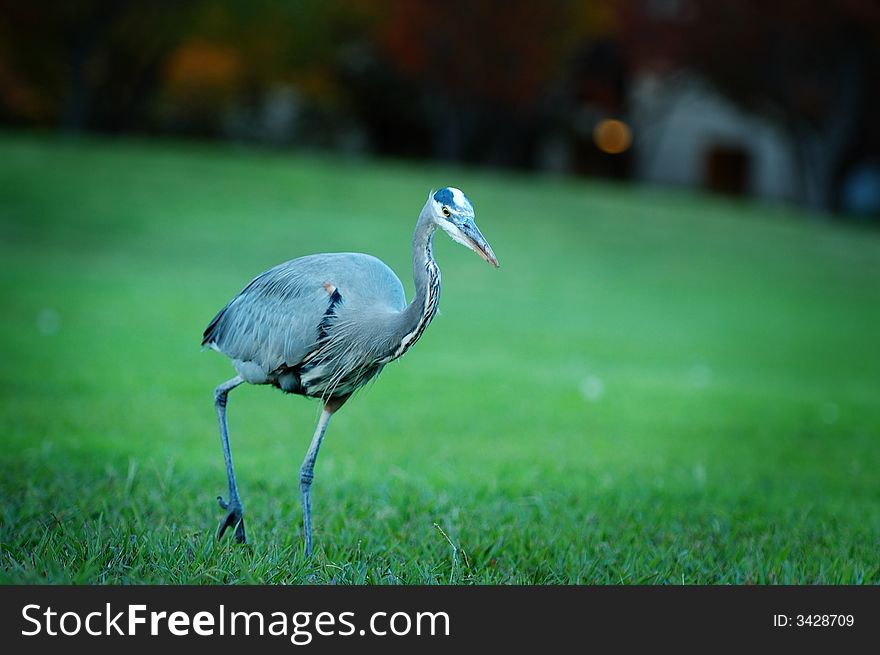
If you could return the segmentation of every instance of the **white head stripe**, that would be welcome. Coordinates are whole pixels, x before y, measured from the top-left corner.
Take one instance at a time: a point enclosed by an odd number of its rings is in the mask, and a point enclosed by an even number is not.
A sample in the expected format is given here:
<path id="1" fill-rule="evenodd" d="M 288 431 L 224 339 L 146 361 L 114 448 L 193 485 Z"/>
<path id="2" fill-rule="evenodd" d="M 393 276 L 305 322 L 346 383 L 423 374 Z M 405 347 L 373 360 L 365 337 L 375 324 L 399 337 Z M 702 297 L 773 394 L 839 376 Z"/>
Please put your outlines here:
<path id="1" fill-rule="evenodd" d="M 465 207 L 466 200 L 464 195 L 462 191 L 458 188 L 450 187 L 454 202 L 457 207 Z"/>

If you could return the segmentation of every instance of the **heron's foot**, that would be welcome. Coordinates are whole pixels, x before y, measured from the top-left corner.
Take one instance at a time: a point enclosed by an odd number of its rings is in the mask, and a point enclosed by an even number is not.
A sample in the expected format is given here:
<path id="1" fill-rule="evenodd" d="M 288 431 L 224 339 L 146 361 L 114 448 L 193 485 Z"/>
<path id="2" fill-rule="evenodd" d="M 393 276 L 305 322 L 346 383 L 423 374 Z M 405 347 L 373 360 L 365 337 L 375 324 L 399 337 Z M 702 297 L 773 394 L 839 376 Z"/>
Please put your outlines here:
<path id="1" fill-rule="evenodd" d="M 220 495 L 216 498 L 221 508 L 228 511 L 226 517 L 222 519 L 219 525 L 217 535 L 217 540 L 221 540 L 227 528 L 233 527 L 235 541 L 238 543 L 246 543 L 246 536 L 243 515 L 243 509 L 240 502 L 237 498 L 232 500 L 228 504 Z"/>

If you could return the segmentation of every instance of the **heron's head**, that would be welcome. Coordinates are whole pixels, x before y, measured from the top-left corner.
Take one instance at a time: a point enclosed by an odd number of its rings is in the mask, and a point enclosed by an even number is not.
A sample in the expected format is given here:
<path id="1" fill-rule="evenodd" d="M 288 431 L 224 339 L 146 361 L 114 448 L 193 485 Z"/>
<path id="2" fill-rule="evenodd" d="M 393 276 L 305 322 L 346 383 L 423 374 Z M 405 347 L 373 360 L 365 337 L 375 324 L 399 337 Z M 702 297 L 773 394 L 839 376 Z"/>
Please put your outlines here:
<path id="1" fill-rule="evenodd" d="M 486 261 L 497 268 L 499 264 L 490 246 L 477 227 L 474 220 L 474 209 L 472 204 L 459 188 L 445 187 L 432 193 L 429 199 L 431 215 L 436 225 L 444 230 L 453 240 L 466 246 L 478 254 Z"/>

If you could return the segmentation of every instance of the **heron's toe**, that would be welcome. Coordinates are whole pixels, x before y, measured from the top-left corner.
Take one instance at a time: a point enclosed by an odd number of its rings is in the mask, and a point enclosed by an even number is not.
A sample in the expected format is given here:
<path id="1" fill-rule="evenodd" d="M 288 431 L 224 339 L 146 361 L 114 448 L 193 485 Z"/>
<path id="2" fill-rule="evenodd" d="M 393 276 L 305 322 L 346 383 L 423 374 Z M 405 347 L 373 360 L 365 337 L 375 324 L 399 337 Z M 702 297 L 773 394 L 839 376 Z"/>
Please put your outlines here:
<path id="1" fill-rule="evenodd" d="M 235 540 L 238 543 L 246 543 L 246 535 L 243 517 L 243 511 L 240 502 L 234 500 L 228 503 L 223 498 L 218 495 L 218 502 L 223 510 L 228 510 L 227 514 L 220 522 L 217 533 L 217 539 L 220 540 L 228 528 L 232 527 Z"/>

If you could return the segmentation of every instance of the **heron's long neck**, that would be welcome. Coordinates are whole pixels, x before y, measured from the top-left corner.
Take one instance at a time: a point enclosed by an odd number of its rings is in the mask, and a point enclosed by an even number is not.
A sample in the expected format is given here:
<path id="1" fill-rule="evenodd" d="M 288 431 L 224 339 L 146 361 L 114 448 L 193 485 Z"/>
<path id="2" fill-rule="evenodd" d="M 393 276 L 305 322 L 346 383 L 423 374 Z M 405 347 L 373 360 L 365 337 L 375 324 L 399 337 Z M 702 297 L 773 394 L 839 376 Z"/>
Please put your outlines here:
<path id="1" fill-rule="evenodd" d="M 435 226 L 425 208 L 420 216 L 413 238 L 413 273 L 415 292 L 413 300 L 400 315 L 397 331 L 400 340 L 392 358 L 400 357 L 417 341 L 433 318 L 437 310 L 440 293 L 440 272 L 433 256 L 432 248 Z"/>

